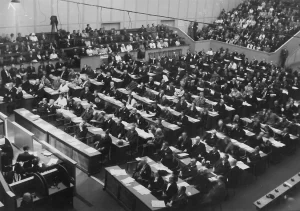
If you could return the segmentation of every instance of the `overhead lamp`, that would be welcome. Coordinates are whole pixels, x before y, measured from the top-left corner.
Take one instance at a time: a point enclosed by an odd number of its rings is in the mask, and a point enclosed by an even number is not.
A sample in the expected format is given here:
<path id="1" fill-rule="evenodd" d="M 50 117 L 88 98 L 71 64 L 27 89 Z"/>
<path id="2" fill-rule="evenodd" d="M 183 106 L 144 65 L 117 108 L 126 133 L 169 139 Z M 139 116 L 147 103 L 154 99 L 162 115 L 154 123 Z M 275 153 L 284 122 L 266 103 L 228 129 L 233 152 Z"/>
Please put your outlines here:
<path id="1" fill-rule="evenodd" d="M 11 3 L 20 3 L 20 0 L 11 0 Z"/>

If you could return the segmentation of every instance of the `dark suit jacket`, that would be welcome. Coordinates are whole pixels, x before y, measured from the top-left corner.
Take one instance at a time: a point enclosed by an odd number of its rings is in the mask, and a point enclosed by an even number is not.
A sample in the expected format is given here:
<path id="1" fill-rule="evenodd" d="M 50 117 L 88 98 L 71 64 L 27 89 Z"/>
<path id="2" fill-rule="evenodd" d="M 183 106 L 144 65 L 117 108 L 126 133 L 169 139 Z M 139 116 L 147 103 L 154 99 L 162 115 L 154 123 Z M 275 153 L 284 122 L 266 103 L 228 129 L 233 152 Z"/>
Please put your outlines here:
<path id="1" fill-rule="evenodd" d="M 122 138 L 123 137 L 125 133 L 125 132 L 124 126 L 121 122 L 118 126 L 116 122 L 115 124 L 113 124 L 111 131 L 110 130 L 111 134 L 115 137 L 119 137 L 118 136 L 120 133 Z"/>
<path id="2" fill-rule="evenodd" d="M 188 137 L 184 140 L 183 141 L 182 137 L 180 137 L 177 143 L 177 147 L 181 150 L 187 150 L 189 152 L 192 146 L 192 140 Z"/>
<path id="3" fill-rule="evenodd" d="M 166 195 L 166 197 L 167 201 L 171 200 L 171 198 L 175 196 L 177 194 L 178 190 L 177 184 L 175 182 L 173 183 L 168 187 L 168 183 L 164 185 L 163 190 Z"/>
<path id="4" fill-rule="evenodd" d="M 139 164 L 135 171 L 133 175 L 133 178 L 140 178 L 144 180 L 150 181 L 151 179 L 151 166 L 150 168 L 149 164 L 145 164 L 145 166 L 140 166 Z"/>
<path id="5" fill-rule="evenodd" d="M 24 163 L 23 167 L 26 168 L 30 167 L 31 166 L 31 162 L 35 157 L 34 155 L 30 155 L 28 152 L 24 152 L 20 154 L 19 154 L 17 158 L 17 162 L 24 162 Z"/>
<path id="6" fill-rule="evenodd" d="M 176 104 L 175 109 L 175 110 L 179 112 L 184 111 L 187 107 L 187 103 L 185 102 L 181 103 L 181 101 L 180 101 Z"/>
<path id="7" fill-rule="evenodd" d="M 225 162 L 223 165 L 222 160 L 220 160 L 215 164 L 215 168 L 214 173 L 216 173 L 218 175 L 226 175 L 230 169 L 230 166 L 228 162 Z"/>
<path id="8" fill-rule="evenodd" d="M 193 158 L 198 158 L 199 155 L 201 155 L 201 157 L 205 157 L 207 153 L 205 144 L 204 144 L 200 142 L 199 144 L 195 145 L 193 145 L 191 149 L 190 156 Z"/>

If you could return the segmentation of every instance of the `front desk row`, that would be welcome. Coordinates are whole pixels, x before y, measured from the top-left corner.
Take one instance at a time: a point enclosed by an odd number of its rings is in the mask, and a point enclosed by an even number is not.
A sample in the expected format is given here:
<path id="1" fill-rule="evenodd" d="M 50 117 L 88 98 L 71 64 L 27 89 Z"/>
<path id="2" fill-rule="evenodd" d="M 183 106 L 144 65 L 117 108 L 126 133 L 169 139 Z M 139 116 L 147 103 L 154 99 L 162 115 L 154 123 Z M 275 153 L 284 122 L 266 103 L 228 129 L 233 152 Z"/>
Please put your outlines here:
<path id="1" fill-rule="evenodd" d="M 0 181 L 0 201 L 3 205 L 3 210 L 8 211 L 26 210 L 26 211 L 46 209 L 54 210 L 59 207 L 68 208 L 73 207 L 73 199 L 76 183 L 75 170 L 76 172 L 76 162 L 70 159 L 50 145 L 43 141 L 32 140 L 33 143 L 30 149 L 26 146 L 22 151 L 15 145 L 16 141 L 12 144 L 7 138 L 3 138 L 0 145 L 0 162 L 1 166 Z M 13 157 L 17 157 L 16 161 L 14 161 Z M 0 205 L 0 211 L 2 210 Z"/>

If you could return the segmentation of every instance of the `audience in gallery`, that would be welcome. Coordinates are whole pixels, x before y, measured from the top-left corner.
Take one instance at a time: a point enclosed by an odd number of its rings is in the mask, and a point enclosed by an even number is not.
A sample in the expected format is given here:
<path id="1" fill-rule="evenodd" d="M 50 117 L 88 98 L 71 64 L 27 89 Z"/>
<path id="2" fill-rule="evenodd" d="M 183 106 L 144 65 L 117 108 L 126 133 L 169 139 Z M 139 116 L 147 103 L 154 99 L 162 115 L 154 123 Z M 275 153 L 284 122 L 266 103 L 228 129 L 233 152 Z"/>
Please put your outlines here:
<path id="1" fill-rule="evenodd" d="M 196 30 L 197 24 L 190 23 L 189 30 L 191 36 L 196 40 L 207 40 L 211 39 L 245 47 L 255 50 L 269 52 L 274 52 L 300 30 L 300 19 L 299 4 L 297 1 L 259 0 L 246 0 L 231 11 L 227 12 L 223 9 L 217 20 L 215 20 L 214 24 L 206 25 L 200 30 Z"/>
<path id="2" fill-rule="evenodd" d="M 121 30 L 106 30 L 103 28 L 93 30 L 88 24 L 86 29 L 81 32 L 75 30 L 71 33 L 61 29 L 55 36 L 42 33 L 38 34 L 32 33 L 23 37 L 19 32 L 16 39 L 14 33 L 0 38 L 0 65 L 21 64 L 27 62 L 37 62 L 51 60 L 55 60 L 59 58 L 70 60 L 70 64 L 78 66 L 80 61 L 80 57 L 84 56 L 103 55 L 121 52 L 130 52 L 134 50 L 138 51 L 139 58 L 144 58 L 144 51 L 148 49 L 159 48 L 163 48 L 182 45 L 184 42 L 178 35 L 176 31 L 169 30 L 169 27 L 162 24 L 155 27 L 153 23 L 151 29 L 148 23 L 147 29 L 143 26 L 139 29 L 134 29 L 128 30 L 125 28 Z"/>
<path id="3" fill-rule="evenodd" d="M 105 134 L 95 137 L 92 144 L 98 150 L 107 155 L 112 144 L 107 134 L 126 140 L 130 145 L 130 150 L 134 152 L 137 148 L 139 136 L 137 129 L 153 134 L 153 139 L 148 140 L 143 147 L 146 147 L 145 153 L 151 156 L 155 153 L 159 155 L 161 162 L 173 171 L 169 184 L 165 184 L 161 190 L 156 189 L 160 174 L 152 178 L 148 171 L 147 163 L 142 162 L 136 172 L 135 176 L 144 186 L 149 187 L 151 191 L 164 199 L 168 206 L 180 206 L 185 203 L 185 197 L 184 190 L 177 187 L 176 182 L 178 177 L 194 185 L 198 190 L 202 190 L 203 203 L 213 203 L 217 200 L 222 200 L 226 194 L 223 177 L 231 181 L 239 176 L 236 170 L 237 161 L 245 162 L 251 169 L 262 160 L 260 150 L 267 154 L 272 152 L 272 161 L 276 162 L 281 159 L 281 154 L 291 152 L 296 149 L 289 134 L 297 135 L 294 129 L 299 119 L 299 113 L 298 102 L 293 101 L 293 88 L 299 89 L 298 73 L 264 61 L 248 60 L 245 55 L 223 49 L 213 52 L 210 48 L 207 52 L 203 51 L 178 55 L 167 56 L 152 58 L 147 62 L 129 60 L 125 62 L 125 56 L 118 61 L 112 55 L 109 64 L 103 64 L 96 71 L 87 66 L 80 71 L 89 77 L 80 77 L 79 73 L 75 73 L 75 77 L 66 77 L 68 86 L 80 85 L 83 89 L 78 98 L 88 101 L 89 105 L 84 109 L 80 102 L 75 102 L 72 96 L 72 89 L 67 90 L 66 97 L 61 94 L 59 100 L 64 104 L 57 107 L 55 102 L 52 98 L 47 105 L 46 93 L 37 93 L 35 87 L 46 86 L 45 79 L 51 81 L 50 86 L 58 90 L 64 80 L 57 68 L 70 72 L 68 68 L 64 68 L 65 64 L 61 61 L 48 71 L 44 71 L 40 76 L 33 75 L 31 81 L 24 77 L 25 82 L 18 85 L 33 93 L 40 96 L 41 102 L 36 105 L 40 113 L 55 114 L 57 108 L 68 108 L 84 120 L 79 126 L 77 136 L 79 140 L 88 143 L 86 137 L 87 127 L 93 125 L 104 130 Z M 158 96 L 153 98 L 157 103 L 149 106 L 139 102 L 132 93 L 125 97 L 117 91 L 113 78 L 125 80 L 119 84 L 124 89 L 134 81 L 139 85 L 133 91 L 140 94 L 144 97 L 151 97 L 148 89 L 158 92 Z M 175 144 L 168 143 L 168 139 L 162 119 L 181 126 L 181 135 Z M 189 154 L 192 160 L 185 168 L 179 168 L 177 162 L 174 158 L 170 145 L 176 146 L 183 151 Z M 198 127 L 202 129 L 201 137 L 196 137 L 195 141 L 191 140 L 192 134 L 187 126 L 189 114 L 200 121 Z M 124 103 L 119 109 L 113 110 L 97 93 L 103 93 Z M 218 112 L 220 118 L 214 132 L 202 134 L 207 129 L 210 115 Z M 153 114 L 158 123 L 154 125 L 146 125 L 143 118 L 138 114 L 141 110 Z M 275 138 L 286 145 L 281 152 L 269 142 L 263 139 Z M 253 148 L 253 153 L 249 153 L 232 142 L 233 137 L 237 140 Z M 16 89 L 9 80 L 4 96 L 15 96 Z M 218 175 L 215 182 L 204 169 L 197 169 L 197 161 L 205 168 L 212 169 L 213 173 Z M 101 89 L 94 90 L 90 83 L 90 79 L 94 79 L 104 84 Z M 163 98 L 165 105 L 180 113 L 177 117 L 165 108 L 159 108 Z M 239 118 L 244 116 L 251 117 L 254 113 L 253 124 L 248 125 Z M 256 135 L 247 139 L 241 129 L 246 127 Z M 228 118 L 227 111 L 228 106 L 234 108 L 233 118 Z M 14 107 L 15 97 L 8 97 L 8 104 Z M 272 128 L 281 129 L 283 134 L 275 135 Z M 218 101 L 216 105 L 208 104 L 208 98 L 212 101 Z M 130 124 L 129 129 L 124 127 L 122 120 Z M 220 139 L 217 133 L 222 133 L 226 138 Z M 114 119 L 109 118 L 107 114 L 114 114 Z M 1 72 L 6 75 L 7 66 Z M 147 73 L 152 73 L 156 75 L 149 77 Z M 259 123 L 268 124 L 262 128 Z M 227 127 L 226 123 L 231 123 L 232 127 Z M 247 109 L 247 105 L 251 105 L 251 109 Z M 195 85 L 202 91 L 195 89 Z M 132 75 L 138 76 L 132 79 Z"/>

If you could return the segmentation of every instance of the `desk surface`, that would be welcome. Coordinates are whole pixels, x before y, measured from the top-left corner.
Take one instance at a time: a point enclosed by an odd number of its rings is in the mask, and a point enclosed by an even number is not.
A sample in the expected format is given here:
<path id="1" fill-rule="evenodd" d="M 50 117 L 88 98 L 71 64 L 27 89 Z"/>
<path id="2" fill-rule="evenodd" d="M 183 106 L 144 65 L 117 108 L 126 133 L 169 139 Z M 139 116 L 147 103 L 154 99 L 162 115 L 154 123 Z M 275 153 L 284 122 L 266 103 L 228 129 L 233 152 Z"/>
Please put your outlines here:
<path id="1" fill-rule="evenodd" d="M 16 113 L 23 117 L 29 121 L 34 125 L 40 129 L 45 132 L 49 132 L 48 131 L 55 128 L 54 126 L 44 120 L 40 118 L 36 115 L 35 115 L 31 112 L 26 109 L 22 108 L 14 110 L 15 112 Z"/>
<path id="2" fill-rule="evenodd" d="M 120 185 L 121 185 L 129 191 L 138 199 L 146 205 L 149 209 L 150 210 L 163 210 L 166 208 L 156 208 L 152 207 L 152 200 L 157 200 L 156 196 L 155 198 L 150 192 L 150 194 L 142 195 L 136 191 L 137 190 L 133 188 L 140 185 L 138 182 L 134 181 L 128 185 L 126 185 L 121 181 L 131 176 L 127 175 L 124 175 L 116 176 L 112 174 L 111 175 L 111 170 L 120 170 L 122 169 L 118 166 L 111 166 L 113 167 L 109 167 L 105 168 L 107 174 L 109 174 L 117 180 Z M 107 183 L 107 180 L 106 181 Z"/>
<path id="3" fill-rule="evenodd" d="M 140 159 L 146 159 L 147 162 L 150 166 L 152 171 L 155 172 L 156 172 L 162 168 L 163 169 L 168 169 L 165 166 L 159 163 L 157 163 L 148 157 L 146 156 Z M 189 186 L 186 187 L 186 192 L 188 196 L 192 196 L 196 195 L 200 193 L 198 190 L 193 187 L 189 185 Z M 184 181 L 182 179 L 178 178 L 177 185 L 180 186 L 182 185 Z M 168 177 L 169 179 L 170 174 L 167 176 L 163 177 L 166 182 L 168 182 Z M 169 169 L 168 170 L 168 172 L 172 172 Z M 162 167 L 159 167 L 160 166 Z"/>
<path id="4" fill-rule="evenodd" d="M 274 201 L 279 197 L 281 196 L 290 189 L 296 185 L 300 182 L 300 173 L 299 173 L 295 175 L 276 188 L 271 191 L 267 194 L 262 197 L 261 198 L 254 202 L 254 204 L 258 209 L 262 209 L 263 208 L 269 204 Z M 271 197 L 266 197 L 270 194 L 274 195 L 274 199 L 269 198 Z"/>
<path id="5" fill-rule="evenodd" d="M 92 147 L 90 147 L 77 139 L 68 134 L 61 130 L 56 128 L 55 128 L 48 131 L 49 135 L 59 140 L 61 141 L 59 142 L 63 142 L 75 150 L 88 157 L 91 157 L 96 156 L 102 154 L 96 150 L 94 151 L 93 149 L 90 153 L 89 150 Z"/>
<path id="6" fill-rule="evenodd" d="M 110 136 L 112 140 L 113 145 L 114 145 L 119 148 L 121 148 L 128 147 L 129 145 L 129 143 L 124 141 L 123 140 L 123 145 L 119 145 L 118 143 L 120 139 L 117 138 L 111 135 Z M 106 133 L 100 128 L 92 127 L 88 127 L 89 134 L 90 132 L 93 135 L 102 134 Z"/>

